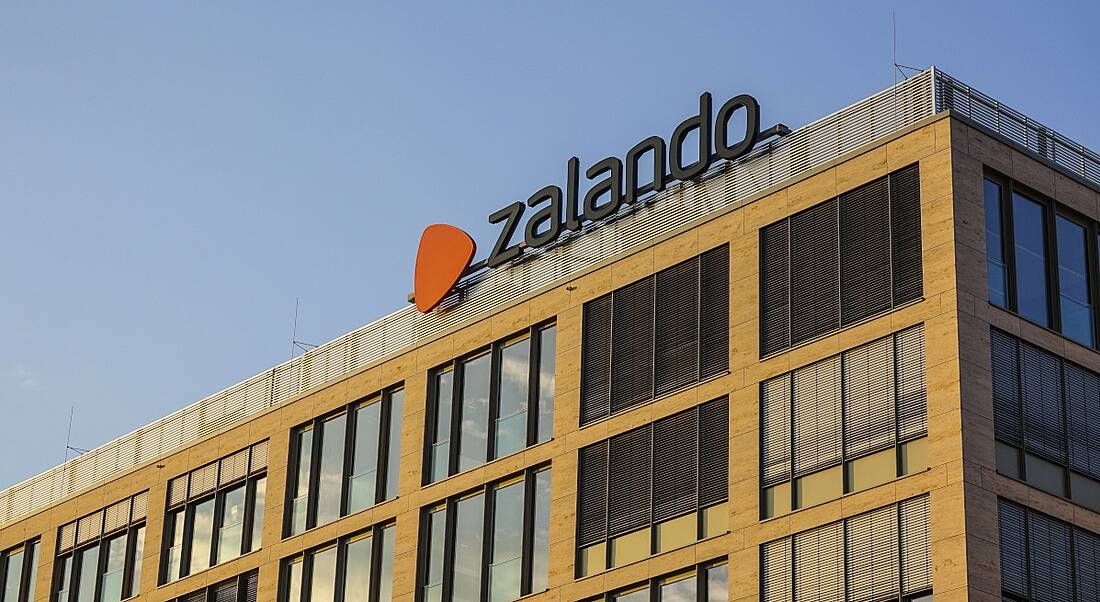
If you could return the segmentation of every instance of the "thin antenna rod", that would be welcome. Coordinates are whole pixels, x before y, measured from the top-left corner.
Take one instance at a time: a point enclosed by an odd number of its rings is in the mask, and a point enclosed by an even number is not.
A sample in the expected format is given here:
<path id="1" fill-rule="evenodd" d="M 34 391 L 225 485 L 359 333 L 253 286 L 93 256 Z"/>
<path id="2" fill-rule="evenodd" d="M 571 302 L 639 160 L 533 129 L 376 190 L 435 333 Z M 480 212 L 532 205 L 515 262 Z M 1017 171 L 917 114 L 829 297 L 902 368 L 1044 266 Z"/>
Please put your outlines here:
<path id="1" fill-rule="evenodd" d="M 290 359 L 293 359 L 294 357 L 296 346 L 296 333 L 298 317 L 299 307 L 299 299 L 297 296 L 295 299 L 295 307 L 293 323 L 291 347 Z"/>
<path id="2" fill-rule="evenodd" d="M 71 406 L 70 411 L 70 417 L 66 439 L 65 452 L 65 458 L 63 463 L 69 459 L 69 451 L 76 451 L 78 456 L 89 451 L 88 449 L 76 447 L 71 444 L 71 430 L 74 416 L 75 406 Z"/>

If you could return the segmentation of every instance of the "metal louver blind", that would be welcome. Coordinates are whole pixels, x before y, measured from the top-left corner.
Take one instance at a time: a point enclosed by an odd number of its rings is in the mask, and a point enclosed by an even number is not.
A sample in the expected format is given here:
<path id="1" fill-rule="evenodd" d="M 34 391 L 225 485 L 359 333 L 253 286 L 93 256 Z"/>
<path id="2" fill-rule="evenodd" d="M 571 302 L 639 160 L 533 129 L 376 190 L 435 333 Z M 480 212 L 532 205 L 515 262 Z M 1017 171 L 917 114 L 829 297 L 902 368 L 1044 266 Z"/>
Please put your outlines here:
<path id="1" fill-rule="evenodd" d="M 898 518 L 896 506 L 891 506 L 852 517 L 845 522 L 846 544 L 847 602 L 873 602 L 897 597 L 899 586 L 898 537 Z"/>
<path id="2" fill-rule="evenodd" d="M 700 418 L 694 410 L 677 414 L 653 424 L 653 521 L 658 522 L 695 511 L 698 506 L 697 492 L 698 446 L 698 422 Z"/>
<path id="3" fill-rule="evenodd" d="M 651 521 L 651 475 L 652 426 L 647 426 L 610 438 L 608 448 L 608 481 L 607 490 L 608 537 L 614 537 L 649 525 Z"/>
<path id="4" fill-rule="evenodd" d="M 237 602 L 238 592 L 238 583 L 236 577 L 228 582 L 218 585 L 215 590 L 213 598 L 213 602 Z"/>
<path id="5" fill-rule="evenodd" d="M 794 451 L 794 476 L 798 477 L 841 462 L 841 423 L 840 356 L 835 356 L 796 370 L 793 377 L 794 440 L 798 442 Z"/>
<path id="6" fill-rule="evenodd" d="M 849 458 L 893 446 L 895 442 L 895 402 L 893 337 L 887 337 L 844 353 L 843 366 L 845 456 Z"/>
<path id="7" fill-rule="evenodd" d="M 792 602 L 792 574 L 791 537 L 762 544 L 761 555 L 762 576 L 761 583 L 761 602 Z"/>
<path id="8" fill-rule="evenodd" d="M 707 506 L 728 499 L 729 493 L 729 413 L 728 398 L 724 397 L 703 404 L 699 408 L 699 506 Z"/>
<path id="9" fill-rule="evenodd" d="M 76 529 L 76 522 L 72 522 L 66 524 L 61 527 L 58 539 L 59 552 L 63 552 L 74 547 L 75 543 Z"/>
<path id="10" fill-rule="evenodd" d="M 583 309 L 582 358 L 581 425 L 609 415 L 610 411 L 610 387 L 612 308 L 612 294 L 607 294 L 585 304 Z"/>
<path id="11" fill-rule="evenodd" d="M 217 470 L 218 465 L 216 461 L 193 471 L 190 473 L 190 497 L 194 497 L 213 490 L 216 484 Z"/>
<path id="12" fill-rule="evenodd" d="M 761 355 L 767 355 L 790 346 L 789 236 L 789 220 L 784 220 L 760 229 L 760 335 Z"/>
<path id="13" fill-rule="evenodd" d="M 902 594 L 910 594 L 932 589 L 932 562 L 929 497 L 925 495 L 900 502 L 898 507 L 901 559 Z"/>
<path id="14" fill-rule="evenodd" d="M 131 521 L 134 522 L 146 517 L 148 508 L 148 500 L 149 492 L 146 490 L 134 496 L 133 499 L 131 517 Z"/>
<path id="15" fill-rule="evenodd" d="M 1100 600 L 1100 536 L 1076 528 L 1074 534 L 1074 553 L 1077 594 L 1079 600 L 1090 601 Z"/>
<path id="16" fill-rule="evenodd" d="M 837 522 L 794 535 L 793 541 L 794 597 L 796 601 L 810 600 L 817 601 L 839 601 L 844 599 L 843 532 L 842 523 Z"/>
<path id="17" fill-rule="evenodd" d="M 892 243 L 893 301 L 894 306 L 922 297 L 923 293 L 920 186 L 919 165 L 915 164 L 890 174 L 890 202 Z"/>
<path id="18" fill-rule="evenodd" d="M 169 481 L 168 488 L 168 507 L 187 501 L 187 492 L 188 474 L 184 474 Z"/>
<path id="19" fill-rule="evenodd" d="M 1018 348 L 1016 339 L 996 329 L 991 329 L 991 356 L 992 392 L 994 411 L 994 429 L 996 438 L 1022 446 L 1022 423 L 1020 406 Z"/>
<path id="20" fill-rule="evenodd" d="M 1020 595 L 1026 596 L 1028 591 L 1027 579 L 1026 534 L 1026 526 L 1025 511 L 1022 507 L 1001 498 L 998 502 L 1001 576 L 1003 590 Z"/>
<path id="21" fill-rule="evenodd" d="M 103 512 L 99 511 L 91 515 L 81 518 L 77 523 L 77 545 L 90 541 L 101 535 L 102 529 Z"/>
<path id="22" fill-rule="evenodd" d="M 223 485 L 239 478 L 242 478 L 248 474 L 249 450 L 245 449 L 232 455 L 220 460 L 219 484 Z"/>
<path id="23" fill-rule="evenodd" d="M 117 503 L 109 507 L 105 510 L 105 532 L 110 532 L 128 525 L 130 521 L 130 509 L 131 501 L 128 497 L 127 499 Z"/>
<path id="24" fill-rule="evenodd" d="M 251 450 L 250 473 L 267 467 L 269 456 L 269 450 L 270 444 L 269 440 L 265 440 L 252 446 Z"/>
<path id="25" fill-rule="evenodd" d="M 885 177 L 840 195 L 840 324 L 850 324 L 892 307 L 890 206 L 889 187 Z"/>
<path id="26" fill-rule="evenodd" d="M 729 306 L 729 245 L 724 245 L 701 254 L 700 262 L 700 300 L 701 304 L 699 316 L 700 332 L 700 344 L 699 377 L 705 378 L 726 372 L 729 368 L 729 331 L 730 327 Z"/>
<path id="27" fill-rule="evenodd" d="M 927 433 L 927 393 L 924 336 L 924 327 L 922 323 L 895 334 L 897 382 L 897 407 L 898 435 L 903 441 L 922 436 Z"/>
<path id="28" fill-rule="evenodd" d="M 838 229 L 837 199 L 833 199 L 790 217 L 790 281 L 791 299 L 790 322 L 792 345 L 839 328 Z"/>
<path id="29" fill-rule="evenodd" d="M 1066 440 L 1063 420 L 1061 363 L 1059 359 L 1051 354 L 1024 343 L 1020 345 L 1021 388 L 1022 392 L 1025 448 L 1039 453 L 1055 461 L 1066 462 Z"/>
<path id="30" fill-rule="evenodd" d="M 182 597 L 180 599 L 181 602 L 207 602 L 207 588 L 203 588 L 203 589 L 193 592 Z"/>
<path id="31" fill-rule="evenodd" d="M 1027 523 L 1028 527 L 1029 573 L 1032 599 L 1043 601 L 1073 600 L 1073 584 L 1072 565 L 1069 561 L 1071 549 L 1070 544 L 1071 533 L 1069 525 L 1040 513 L 1029 512 Z"/>
<path id="32" fill-rule="evenodd" d="M 579 475 L 577 512 L 577 538 L 579 547 L 604 540 L 607 536 L 607 477 L 608 443 L 605 441 L 582 448 L 579 453 L 578 475 Z"/>
<path id="33" fill-rule="evenodd" d="M 1070 467 L 1100 479 L 1100 376 L 1066 361 L 1064 367 Z"/>
<path id="34" fill-rule="evenodd" d="M 762 478 L 764 487 L 789 480 L 791 476 L 791 377 L 789 373 L 762 383 L 761 404 L 763 430 L 762 451 Z"/>
<path id="35" fill-rule="evenodd" d="M 695 257 L 656 274 L 655 354 L 655 387 L 658 395 L 675 390 L 699 379 L 699 258 Z"/>
<path id="36" fill-rule="evenodd" d="M 245 582 L 243 602 L 256 602 L 258 591 L 258 571 L 253 571 L 245 576 Z"/>
<path id="37" fill-rule="evenodd" d="M 613 293 L 613 327 L 611 331 L 611 412 L 615 413 L 648 400 L 653 397 L 653 360 L 654 338 L 653 326 L 654 306 L 654 279 L 650 277 L 628 285 Z"/>

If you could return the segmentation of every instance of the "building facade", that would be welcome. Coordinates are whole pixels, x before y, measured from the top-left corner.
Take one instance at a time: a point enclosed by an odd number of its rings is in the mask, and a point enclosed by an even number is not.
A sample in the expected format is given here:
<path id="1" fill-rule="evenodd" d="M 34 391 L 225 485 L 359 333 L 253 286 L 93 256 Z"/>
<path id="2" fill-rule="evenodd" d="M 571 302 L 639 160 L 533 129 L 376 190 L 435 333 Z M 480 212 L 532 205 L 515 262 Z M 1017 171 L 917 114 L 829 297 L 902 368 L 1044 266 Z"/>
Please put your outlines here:
<path id="1" fill-rule="evenodd" d="M 467 280 L 435 313 L 405 309 L 0 493 L 0 602 L 257 602 L 761 600 L 765 601 L 1100 600 L 1100 328 L 1094 308 L 1100 293 L 1100 157 L 933 69 L 680 184 L 670 186 L 541 252 Z"/>

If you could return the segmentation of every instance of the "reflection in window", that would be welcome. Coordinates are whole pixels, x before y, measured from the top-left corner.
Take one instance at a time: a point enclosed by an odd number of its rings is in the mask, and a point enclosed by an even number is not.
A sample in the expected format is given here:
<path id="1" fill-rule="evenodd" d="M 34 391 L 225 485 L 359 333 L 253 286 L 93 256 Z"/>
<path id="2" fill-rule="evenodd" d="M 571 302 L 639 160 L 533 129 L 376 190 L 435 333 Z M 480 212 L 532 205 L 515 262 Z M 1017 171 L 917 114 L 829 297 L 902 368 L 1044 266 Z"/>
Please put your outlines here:
<path id="1" fill-rule="evenodd" d="M 52 602 L 116 602 L 140 594 L 140 570 L 145 531 L 144 526 L 148 494 L 145 492 L 63 526 L 58 531 L 58 554 L 54 561 L 53 590 Z M 0 576 L 3 581 L 3 602 L 32 602 L 38 547 L 37 542 L 31 542 L 25 546 L 0 556 L 0 567 L 6 568 Z"/>
<path id="2" fill-rule="evenodd" d="M 454 361 L 433 371 L 430 377 L 430 418 L 426 423 L 424 482 L 431 483 L 513 453 L 550 438 L 553 430 L 555 328 L 552 324 L 533 327 L 523 334 L 494 344 L 487 350 Z"/>
<path id="3" fill-rule="evenodd" d="M 1058 266 L 1058 281 L 1062 330 L 1065 335 L 1084 345 L 1093 346 L 1094 342 L 1093 329 L 1093 310 L 1090 297 L 1087 254 L 1087 232 L 1085 227 L 1059 214 L 1056 223 L 1056 230 Z"/>
<path id="4" fill-rule="evenodd" d="M 258 572 L 254 570 L 217 583 L 179 597 L 170 602 L 256 602 L 258 590 Z"/>
<path id="5" fill-rule="evenodd" d="M 200 503 L 194 507 L 193 516 L 190 567 L 189 574 L 208 568 L 211 564 L 211 547 L 213 536 L 214 504 L 214 499 L 210 498 Z"/>
<path id="6" fill-rule="evenodd" d="M 283 588 L 280 594 L 280 602 L 335 602 L 340 591 L 341 602 L 389 602 L 392 598 L 392 580 L 394 528 L 393 523 L 371 527 L 368 531 L 344 537 L 335 542 L 283 561 Z"/>
<path id="7" fill-rule="evenodd" d="M 530 469 L 521 475 L 486 485 L 474 492 L 449 500 L 438 507 L 425 510 L 421 548 L 426 550 L 419 569 L 420 597 L 425 602 L 506 602 L 547 589 L 550 469 Z M 525 542 L 530 542 L 530 552 L 525 552 Z M 453 521 L 453 530 L 448 533 L 448 523 Z M 487 566 L 484 559 L 486 549 L 489 554 Z"/>
<path id="8" fill-rule="evenodd" d="M 0 554 L 0 602 L 33 602 L 39 540 L 32 540 Z"/>
<path id="9" fill-rule="evenodd" d="M 124 534 L 109 539 L 106 546 L 107 549 L 103 572 L 101 579 L 101 588 L 100 598 L 101 602 L 119 602 L 122 598 L 122 593 L 126 554 L 126 535 Z"/>
<path id="10" fill-rule="evenodd" d="M 653 579 L 645 583 L 634 585 L 605 594 L 597 598 L 589 599 L 584 602 L 700 602 L 725 602 L 729 600 L 727 565 L 725 559 L 700 565 L 685 571 Z"/>
<path id="11" fill-rule="evenodd" d="M 1008 269 L 1004 256 L 1004 242 L 1002 234 L 1003 222 L 1001 203 L 1002 203 L 1002 185 L 985 178 L 984 186 L 985 224 L 987 263 L 988 292 L 990 302 L 1001 307 L 1007 307 L 1007 297 Z"/>
<path id="12" fill-rule="evenodd" d="M 1017 306 L 1018 312 L 1029 320 L 1045 326 L 1050 326 L 1048 302 L 1048 284 L 1046 242 L 1046 216 L 1044 206 L 1018 193 L 1013 193 L 1013 223 L 1016 276 Z"/>
<path id="13" fill-rule="evenodd" d="M 396 497 L 399 478 L 400 447 L 403 404 L 403 389 L 392 388 L 351 404 L 334 415 L 320 417 L 294 430 L 292 437 L 292 477 L 287 489 L 287 502 L 291 507 L 284 529 L 287 535 L 297 534 Z"/>

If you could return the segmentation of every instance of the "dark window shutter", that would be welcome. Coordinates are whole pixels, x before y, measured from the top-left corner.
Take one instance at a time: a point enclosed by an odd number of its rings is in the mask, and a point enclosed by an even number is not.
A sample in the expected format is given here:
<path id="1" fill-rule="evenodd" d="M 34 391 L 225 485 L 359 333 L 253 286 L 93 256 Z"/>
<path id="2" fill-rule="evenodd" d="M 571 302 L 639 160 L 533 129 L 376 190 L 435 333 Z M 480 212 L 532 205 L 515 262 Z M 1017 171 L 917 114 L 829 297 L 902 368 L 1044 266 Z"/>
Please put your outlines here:
<path id="1" fill-rule="evenodd" d="M 927 434 L 927 391 L 923 325 L 917 325 L 896 334 L 894 339 L 897 386 L 897 408 L 898 434 L 903 442 Z"/>
<path id="2" fill-rule="evenodd" d="M 728 398 L 724 397 L 700 405 L 699 413 L 699 506 L 707 506 L 728 499 L 729 493 L 729 415 Z"/>
<path id="3" fill-rule="evenodd" d="M 929 496 L 925 495 L 900 502 L 898 509 L 901 557 L 902 594 L 910 594 L 931 589 L 933 584 Z"/>
<path id="4" fill-rule="evenodd" d="M 1100 600 L 1100 536 L 1075 528 L 1074 535 L 1074 556 L 1076 571 L 1076 579 L 1078 600 L 1087 601 L 1093 601 Z"/>
<path id="5" fill-rule="evenodd" d="M 729 368 L 729 331 L 730 327 L 729 308 L 729 248 L 727 244 L 702 254 L 700 260 L 700 296 L 701 304 L 699 317 L 700 355 L 699 375 L 702 379 L 727 372 Z"/>
<path id="6" fill-rule="evenodd" d="M 655 368 L 656 391 L 658 395 L 675 390 L 697 380 L 699 373 L 699 258 L 697 257 L 659 272 L 656 276 L 656 305 Z"/>
<path id="7" fill-rule="evenodd" d="M 898 548 L 898 510 L 894 505 L 855 516 L 844 521 L 846 546 L 845 555 L 845 572 L 847 576 L 847 600 L 858 601 L 877 601 L 897 598 L 900 586 Z"/>
<path id="8" fill-rule="evenodd" d="M 579 453 L 578 469 L 577 538 L 579 547 L 605 540 L 607 533 L 607 481 L 608 443 L 604 441 L 581 449 Z"/>
<path id="9" fill-rule="evenodd" d="M 1027 344 L 1021 344 L 1020 349 L 1021 383 L 1022 387 L 1025 448 L 1062 463 L 1066 463 L 1065 434 L 1063 421 L 1061 363 L 1058 358 L 1047 352 Z"/>
<path id="10" fill-rule="evenodd" d="M 788 221 L 784 220 L 761 229 L 760 234 L 760 333 L 761 355 L 766 355 L 783 349 L 790 345 L 790 322 L 789 255 Z"/>
<path id="11" fill-rule="evenodd" d="M 258 591 L 258 572 L 254 571 L 246 575 L 245 580 L 245 591 L 244 602 L 256 602 Z"/>
<path id="12" fill-rule="evenodd" d="M 923 292 L 920 189 L 919 166 L 915 164 L 890 174 L 890 191 L 894 306 L 922 297 Z"/>
<path id="13" fill-rule="evenodd" d="M 608 508 L 608 537 L 614 537 L 649 525 L 651 520 L 651 475 L 652 429 L 649 425 L 609 439 L 607 500 Z"/>
<path id="14" fill-rule="evenodd" d="M 1014 338 L 994 328 L 991 332 L 991 350 L 992 393 L 994 410 L 994 424 L 995 436 L 1003 441 L 1017 445 L 1022 445 L 1022 424 L 1020 404 L 1019 381 L 1018 345 Z"/>
<path id="15" fill-rule="evenodd" d="M 609 415 L 610 411 L 610 375 L 611 353 L 612 311 L 612 294 L 607 294 L 585 304 L 583 312 L 582 357 L 581 425 Z"/>
<path id="16" fill-rule="evenodd" d="M 1004 591 L 1024 596 L 1028 595 L 1028 576 L 1026 550 L 1026 526 L 1025 511 L 1022 507 L 1002 499 L 998 503 L 1000 543 L 1000 556 L 1002 587 Z"/>
<path id="17" fill-rule="evenodd" d="M 238 602 L 237 598 L 238 594 L 238 582 L 236 578 L 230 581 L 217 586 L 214 593 L 214 602 Z"/>
<path id="18" fill-rule="evenodd" d="M 654 423 L 653 458 L 653 521 L 659 522 L 697 510 L 698 428 L 698 414 L 692 409 Z"/>
<path id="19" fill-rule="evenodd" d="M 1073 583 L 1071 559 L 1070 525 L 1039 513 L 1029 511 L 1028 516 L 1029 573 L 1032 599 L 1046 601 L 1073 600 Z"/>
<path id="20" fill-rule="evenodd" d="M 892 304 L 891 269 L 890 259 L 891 249 L 889 187 L 885 177 L 840 196 L 840 258 L 841 324 L 850 324 L 890 308 Z"/>
<path id="21" fill-rule="evenodd" d="M 895 406 L 894 345 L 893 336 L 861 346 L 844 353 L 843 367 L 845 455 L 850 458 L 891 447 L 895 444 Z"/>
<path id="22" fill-rule="evenodd" d="M 791 344 L 799 343 L 839 328 L 838 231 L 837 200 L 833 199 L 790 217 L 791 263 Z"/>
<path id="23" fill-rule="evenodd" d="M 184 596 L 180 598 L 181 602 L 207 602 L 208 594 L 207 588 L 203 588 L 203 589 L 193 592 Z"/>
<path id="24" fill-rule="evenodd" d="M 1071 467 L 1100 480 L 1100 378 L 1094 373 L 1066 361 L 1065 366 L 1066 412 L 1068 425 L 1069 461 Z"/>
<path id="25" fill-rule="evenodd" d="M 612 330 L 611 395 L 611 412 L 615 413 L 653 398 L 653 365 L 654 279 L 650 277 L 631 284 L 615 291 L 613 295 L 614 326 Z"/>
<path id="26" fill-rule="evenodd" d="M 789 373 L 764 382 L 761 386 L 762 436 L 762 478 L 764 487 L 791 480 L 791 376 Z"/>
<path id="27" fill-rule="evenodd" d="M 840 356 L 835 356 L 797 370 L 793 376 L 794 452 L 794 476 L 799 477 L 826 468 L 840 464 L 842 458 L 841 449 L 841 382 Z"/>

